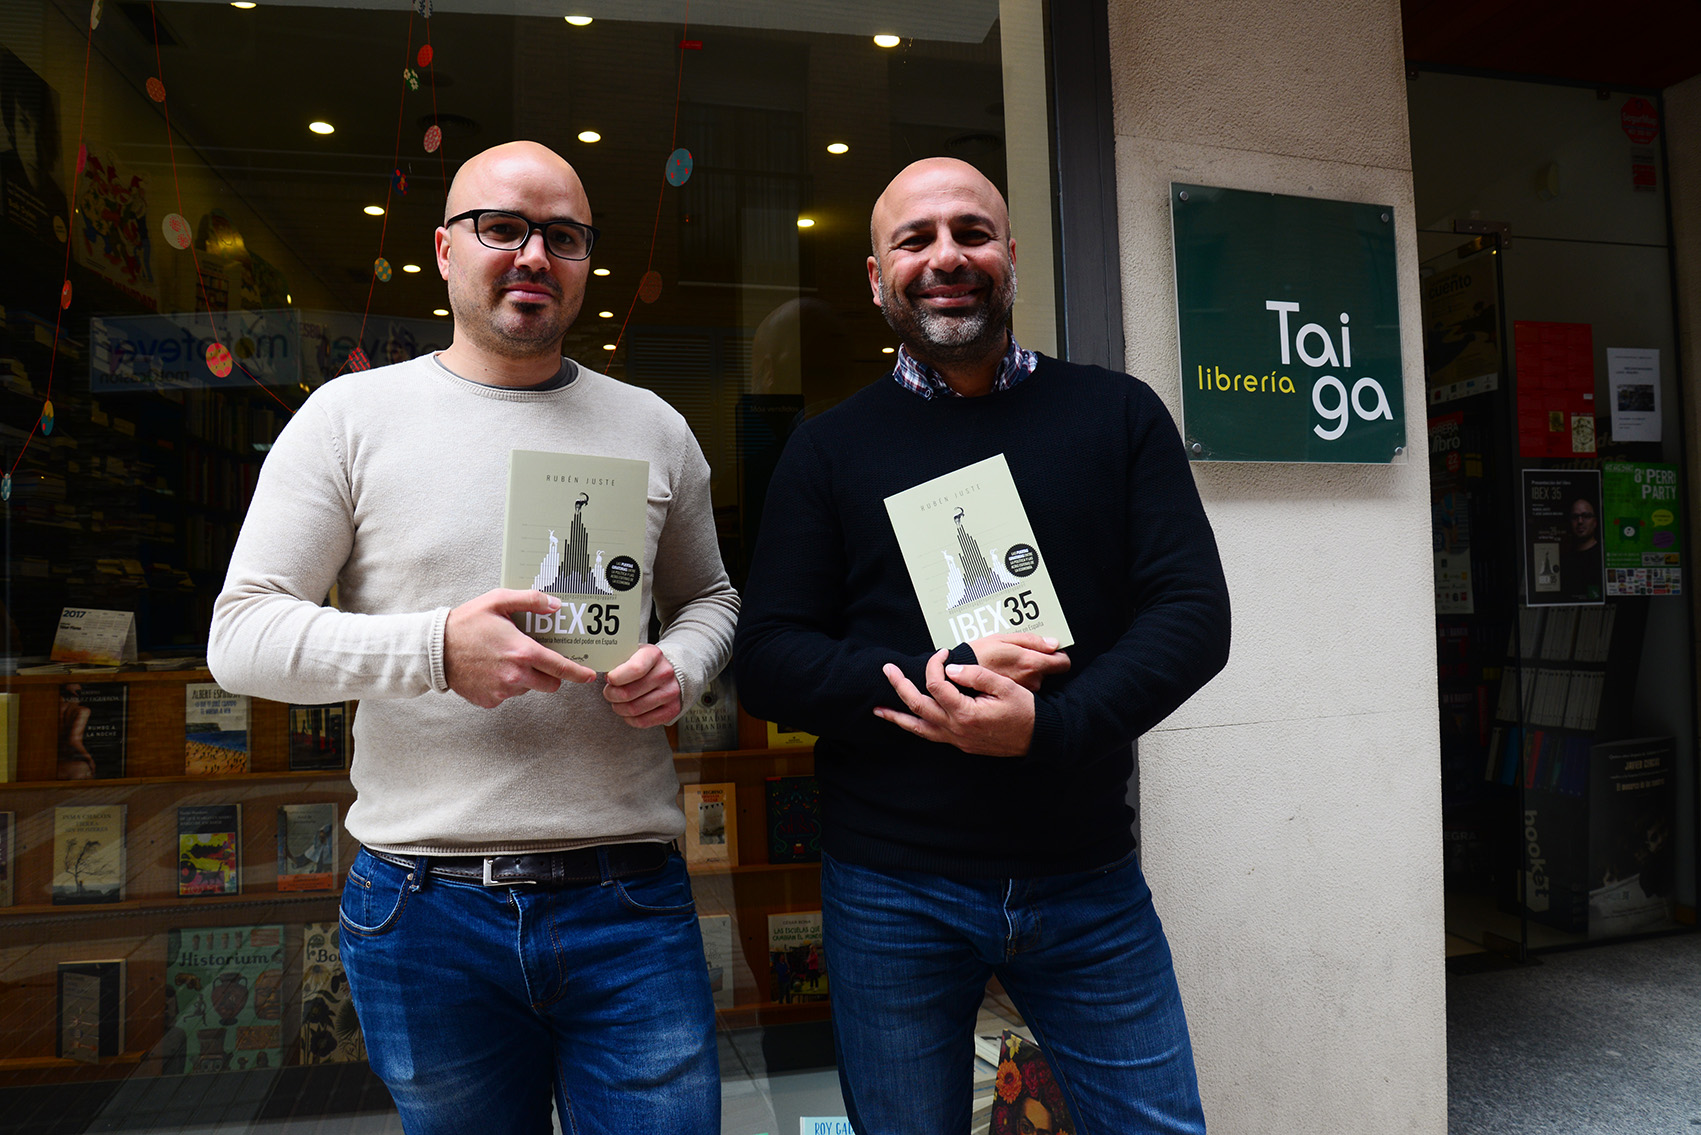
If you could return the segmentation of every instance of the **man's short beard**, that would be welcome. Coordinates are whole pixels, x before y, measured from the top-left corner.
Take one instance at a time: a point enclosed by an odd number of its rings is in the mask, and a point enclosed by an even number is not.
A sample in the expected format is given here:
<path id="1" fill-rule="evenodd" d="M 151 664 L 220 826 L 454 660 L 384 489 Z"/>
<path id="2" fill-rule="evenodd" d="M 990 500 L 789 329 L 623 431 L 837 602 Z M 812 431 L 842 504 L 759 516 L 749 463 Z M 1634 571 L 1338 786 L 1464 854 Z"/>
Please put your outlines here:
<path id="1" fill-rule="evenodd" d="M 1011 270 L 980 304 L 959 314 L 947 314 L 911 302 L 908 296 L 899 296 L 884 275 L 880 275 L 881 311 L 888 324 L 915 357 L 932 365 L 952 365 L 980 360 L 1002 345 L 1016 293 L 1016 277 Z M 965 268 L 944 278 L 930 273 L 917 279 L 914 286 L 921 288 L 947 282 L 991 286 L 991 278 L 975 269 Z"/>

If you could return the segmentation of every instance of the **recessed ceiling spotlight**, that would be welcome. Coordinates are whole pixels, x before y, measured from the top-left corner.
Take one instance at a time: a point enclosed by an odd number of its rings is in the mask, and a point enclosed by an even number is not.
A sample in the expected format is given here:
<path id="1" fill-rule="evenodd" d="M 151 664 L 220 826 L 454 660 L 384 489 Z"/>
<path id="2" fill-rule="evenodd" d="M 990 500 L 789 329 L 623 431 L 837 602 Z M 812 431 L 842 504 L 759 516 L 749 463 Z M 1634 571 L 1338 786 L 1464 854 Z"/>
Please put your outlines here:
<path id="1" fill-rule="evenodd" d="M 577 137 L 579 141 L 587 143 L 595 143 L 600 141 L 602 136 L 598 132 L 591 130 L 586 130 L 579 133 Z"/>
<path id="2" fill-rule="evenodd" d="M 286 304 L 293 304 L 293 299 L 292 294 L 286 293 Z"/>
<path id="3" fill-rule="evenodd" d="M 597 268 L 592 270 L 592 274 L 599 277 L 605 277 L 611 275 L 611 270 L 606 268 Z"/>
<path id="4" fill-rule="evenodd" d="M 565 21 L 571 25 L 577 27 L 587 26 L 593 22 L 593 18 L 588 16 L 578 15 L 569 15 L 564 17 Z"/>
<path id="5" fill-rule="evenodd" d="M 328 135 L 333 133 L 335 129 L 330 123 L 323 121 L 313 121 L 308 124 L 308 129 L 315 134 L 324 135 Z"/>
<path id="6" fill-rule="evenodd" d="M 797 220 L 797 227 L 801 229 L 805 229 L 813 227 L 816 223 L 814 219 L 806 216 L 800 216 Z"/>
<path id="7" fill-rule="evenodd" d="M 422 270 L 420 265 L 411 263 L 402 265 L 402 271 L 408 273 L 417 273 Z"/>
<path id="8" fill-rule="evenodd" d="M 895 353 L 896 348 L 888 346 L 881 349 L 883 354 L 891 354 Z"/>
<path id="9" fill-rule="evenodd" d="M 873 42 L 878 46 L 882 48 L 892 48 L 898 46 L 901 42 L 900 36 L 891 34 L 878 34 L 873 37 Z"/>
<path id="10" fill-rule="evenodd" d="M 440 317 L 444 317 L 450 314 L 449 310 L 444 308 L 437 308 L 432 310 L 432 315 Z"/>
<path id="11" fill-rule="evenodd" d="M 364 207 L 363 212 L 370 216 L 382 216 L 385 212 L 384 208 L 376 205 L 368 205 Z"/>
<path id="12" fill-rule="evenodd" d="M 605 310 L 598 313 L 598 317 L 606 319 L 613 318 L 614 314 L 612 311 Z"/>
<path id="13" fill-rule="evenodd" d="M 237 9 L 246 10 L 255 8 L 258 5 L 252 0 L 231 0 L 230 6 Z"/>
<path id="14" fill-rule="evenodd" d="M 606 343 L 608 344 L 603 344 L 601 349 L 605 351 L 612 352 L 616 349 L 617 345 L 613 343 Z"/>
<path id="15" fill-rule="evenodd" d="M 842 155 L 848 152 L 849 148 L 848 144 L 841 142 L 837 142 L 827 145 L 827 152 L 836 155 Z"/>

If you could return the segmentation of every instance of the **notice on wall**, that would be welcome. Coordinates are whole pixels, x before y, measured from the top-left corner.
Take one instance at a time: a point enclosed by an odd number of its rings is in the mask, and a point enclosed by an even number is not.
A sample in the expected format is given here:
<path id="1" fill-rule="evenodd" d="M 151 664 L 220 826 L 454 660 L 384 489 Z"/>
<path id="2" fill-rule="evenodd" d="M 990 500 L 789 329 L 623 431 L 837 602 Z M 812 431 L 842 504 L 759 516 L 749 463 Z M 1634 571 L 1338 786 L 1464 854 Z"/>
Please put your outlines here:
<path id="1" fill-rule="evenodd" d="M 1610 348 L 1606 348 L 1612 438 L 1616 441 L 1637 441 L 1658 442 L 1662 440 L 1662 419 L 1660 369 L 1660 351 L 1653 348 Z"/>
<path id="2" fill-rule="evenodd" d="M 1595 408 L 1592 331 L 1590 324 L 1519 321 L 1514 323 L 1515 362 L 1520 456 L 1528 458 L 1591 456 L 1596 452 Z"/>
<path id="3" fill-rule="evenodd" d="M 1604 602 L 1604 551 L 1600 533 L 1602 475 L 1600 471 L 1533 469 L 1522 472 L 1524 528 L 1525 600 L 1529 606 L 1594 605 Z"/>
<path id="4" fill-rule="evenodd" d="M 1606 571 L 1606 595 L 1682 595 L 1681 490 L 1679 468 L 1676 464 L 1609 462 L 1604 465 L 1603 534 Z"/>
<path id="5" fill-rule="evenodd" d="M 1423 280 L 1424 355 L 1428 400 L 1431 406 L 1498 389 L 1501 360 L 1500 325 L 1495 257 L 1481 252 L 1466 261 L 1441 269 Z"/>

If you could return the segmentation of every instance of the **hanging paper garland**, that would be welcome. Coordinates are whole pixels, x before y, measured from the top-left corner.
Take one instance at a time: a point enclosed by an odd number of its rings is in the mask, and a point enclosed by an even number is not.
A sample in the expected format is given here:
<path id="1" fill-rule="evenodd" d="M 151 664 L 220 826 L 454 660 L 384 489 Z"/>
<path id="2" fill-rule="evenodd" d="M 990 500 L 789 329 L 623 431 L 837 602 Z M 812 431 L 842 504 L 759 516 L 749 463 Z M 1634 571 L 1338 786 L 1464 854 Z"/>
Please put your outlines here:
<path id="1" fill-rule="evenodd" d="M 411 90 L 418 91 L 420 84 L 420 77 L 418 72 L 412 68 L 404 68 L 402 72 L 402 78 L 405 85 Z"/>
<path id="2" fill-rule="evenodd" d="M 86 144 L 79 144 L 75 165 L 76 173 L 80 175 L 85 171 L 87 163 L 88 153 Z"/>
<path id="3" fill-rule="evenodd" d="M 370 369 L 370 363 L 362 348 L 357 345 L 352 348 L 347 357 L 347 366 L 350 371 L 364 371 Z"/>
<path id="4" fill-rule="evenodd" d="M 414 0 L 414 10 L 421 16 L 426 19 L 430 19 L 432 12 L 432 0 Z"/>
<path id="5" fill-rule="evenodd" d="M 55 420 L 55 412 L 51 400 L 46 400 L 44 404 L 40 419 L 44 435 L 51 435 Z"/>
<path id="6" fill-rule="evenodd" d="M 666 168 L 666 178 L 671 186 L 680 187 L 690 178 L 694 165 L 690 151 L 685 148 L 677 148 L 669 157 Z"/>
<path id="7" fill-rule="evenodd" d="M 0 478 L 0 501 L 9 501 L 12 490 L 12 477 L 9 473 Z"/>
<path id="8" fill-rule="evenodd" d="M 90 31 L 98 29 L 102 18 L 103 10 L 103 0 L 93 0 L 90 11 L 89 20 Z"/>
<path id="9" fill-rule="evenodd" d="M 72 283 L 68 280 L 63 283 L 61 292 L 60 303 L 61 307 L 68 309 L 72 300 Z"/>
<path id="10" fill-rule="evenodd" d="M 150 77 L 145 84 L 147 93 L 152 100 L 159 103 L 164 103 L 166 95 L 164 85 L 157 77 Z"/>
<path id="11" fill-rule="evenodd" d="M 647 304 L 654 303 L 660 296 L 663 284 L 661 274 L 653 269 L 645 273 L 639 284 L 639 298 Z"/>
<path id="12" fill-rule="evenodd" d="M 388 282 L 392 277 L 392 268 L 390 263 L 385 257 L 377 257 L 374 262 L 374 270 L 377 277 L 381 282 Z"/>
<path id="13" fill-rule="evenodd" d="M 433 47 L 429 44 L 425 44 L 420 49 L 417 56 L 417 62 L 419 67 L 423 68 L 429 66 L 433 57 Z"/>
<path id="14" fill-rule="evenodd" d="M 192 235 L 191 226 L 182 215 L 175 213 L 168 213 L 162 220 L 161 226 L 165 241 L 171 246 L 179 250 L 186 250 L 190 246 Z"/>
<path id="15" fill-rule="evenodd" d="M 392 188 L 402 195 L 406 195 L 408 191 L 408 180 L 406 175 L 398 168 L 393 170 L 392 179 Z"/>
<path id="16" fill-rule="evenodd" d="M 442 142 L 442 133 L 439 127 L 434 124 L 426 130 L 424 137 L 424 146 L 425 152 L 430 153 L 436 152 Z"/>
<path id="17" fill-rule="evenodd" d="M 206 364 L 210 372 L 220 378 L 228 377 L 233 369 L 233 358 L 229 349 L 222 344 L 215 341 L 206 348 Z"/>

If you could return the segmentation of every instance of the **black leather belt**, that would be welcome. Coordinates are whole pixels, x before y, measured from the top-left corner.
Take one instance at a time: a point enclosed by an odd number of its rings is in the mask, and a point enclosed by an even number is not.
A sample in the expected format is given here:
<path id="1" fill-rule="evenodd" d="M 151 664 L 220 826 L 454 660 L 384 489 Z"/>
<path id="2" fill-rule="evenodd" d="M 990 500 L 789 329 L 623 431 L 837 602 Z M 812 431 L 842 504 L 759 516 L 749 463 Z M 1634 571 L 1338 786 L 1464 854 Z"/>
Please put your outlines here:
<path id="1" fill-rule="evenodd" d="M 482 857 L 472 856 L 428 856 L 410 857 L 366 849 L 373 857 L 411 871 L 423 860 L 429 876 L 493 886 L 527 885 L 547 889 L 603 881 L 603 861 L 607 862 L 607 877 L 621 879 L 654 873 L 664 868 L 675 845 L 652 842 L 627 842 L 555 852 Z"/>

